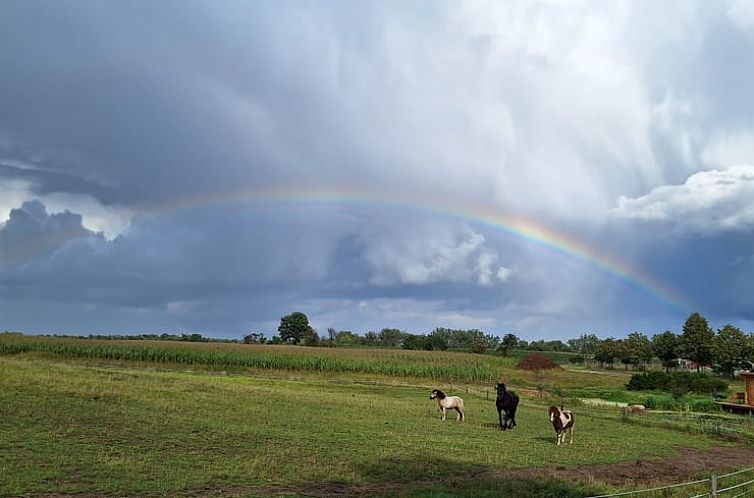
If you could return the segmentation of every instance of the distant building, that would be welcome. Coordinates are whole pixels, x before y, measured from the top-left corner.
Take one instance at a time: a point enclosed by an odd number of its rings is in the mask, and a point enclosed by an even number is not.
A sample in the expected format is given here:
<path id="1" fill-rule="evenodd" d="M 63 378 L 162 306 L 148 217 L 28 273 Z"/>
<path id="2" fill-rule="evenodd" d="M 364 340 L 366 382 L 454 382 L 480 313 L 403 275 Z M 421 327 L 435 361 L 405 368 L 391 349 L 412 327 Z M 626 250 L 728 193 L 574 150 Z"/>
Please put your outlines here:
<path id="1" fill-rule="evenodd" d="M 704 372 L 711 371 L 714 365 L 708 364 L 702 365 L 700 369 L 699 366 L 696 362 L 686 359 L 678 359 L 677 362 L 679 370 L 686 371 L 699 371 Z"/>

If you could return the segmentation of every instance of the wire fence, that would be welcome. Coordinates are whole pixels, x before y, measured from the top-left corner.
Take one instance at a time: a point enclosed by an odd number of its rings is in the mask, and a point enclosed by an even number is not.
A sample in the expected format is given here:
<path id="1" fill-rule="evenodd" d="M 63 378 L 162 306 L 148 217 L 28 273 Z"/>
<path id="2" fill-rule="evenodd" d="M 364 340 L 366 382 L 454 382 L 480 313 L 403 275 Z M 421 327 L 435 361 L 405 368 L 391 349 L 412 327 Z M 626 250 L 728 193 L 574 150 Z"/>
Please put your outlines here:
<path id="1" fill-rule="evenodd" d="M 590 496 L 589 498 L 611 498 L 615 497 L 638 498 L 754 498 L 754 467 L 719 475 L 713 474 L 708 478 L 657 487 L 625 491 L 615 493 Z"/>

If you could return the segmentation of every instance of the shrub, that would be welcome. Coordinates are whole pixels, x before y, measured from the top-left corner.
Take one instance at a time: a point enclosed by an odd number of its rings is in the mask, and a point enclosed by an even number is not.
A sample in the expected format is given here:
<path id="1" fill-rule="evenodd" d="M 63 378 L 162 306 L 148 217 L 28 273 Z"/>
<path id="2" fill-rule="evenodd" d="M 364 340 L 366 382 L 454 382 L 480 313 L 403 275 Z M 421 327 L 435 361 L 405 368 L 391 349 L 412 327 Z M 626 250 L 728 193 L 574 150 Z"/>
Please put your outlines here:
<path id="1" fill-rule="evenodd" d="M 714 392 L 721 392 L 727 390 L 728 384 L 722 379 L 706 375 L 701 373 L 683 372 L 666 373 L 661 371 L 650 372 L 637 374 L 632 375 L 626 386 L 628 390 L 659 390 L 669 392 L 678 398 L 689 392 L 693 392 L 703 394 L 710 394 Z"/>
<path id="2" fill-rule="evenodd" d="M 628 390 L 667 390 L 668 385 L 670 382 L 670 375 L 661 371 L 654 371 L 645 373 L 632 375 L 626 386 Z"/>
<path id="3" fill-rule="evenodd" d="M 574 364 L 581 364 L 585 363 L 585 357 L 582 355 L 576 355 L 578 356 L 571 357 L 568 359 L 569 363 Z"/>

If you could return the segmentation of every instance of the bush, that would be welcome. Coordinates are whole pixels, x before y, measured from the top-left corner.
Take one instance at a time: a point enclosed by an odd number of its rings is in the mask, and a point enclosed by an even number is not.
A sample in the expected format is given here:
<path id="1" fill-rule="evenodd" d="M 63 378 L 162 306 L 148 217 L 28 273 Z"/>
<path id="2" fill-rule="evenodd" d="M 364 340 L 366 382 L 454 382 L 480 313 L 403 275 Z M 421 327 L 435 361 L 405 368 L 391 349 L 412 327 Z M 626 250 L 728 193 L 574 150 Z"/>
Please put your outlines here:
<path id="1" fill-rule="evenodd" d="M 670 374 L 660 371 L 654 371 L 645 373 L 632 375 L 626 386 L 627 390 L 667 390 L 670 380 Z"/>
<path id="2" fill-rule="evenodd" d="M 578 356 L 571 357 L 568 359 L 569 363 L 574 364 L 581 364 L 585 363 L 585 357 L 582 355 L 576 355 Z"/>
<path id="3" fill-rule="evenodd" d="M 704 394 L 711 394 L 714 392 L 721 392 L 728 389 L 728 383 L 719 378 L 700 373 L 682 372 L 667 373 L 660 371 L 654 371 L 645 373 L 637 374 L 632 375 L 626 386 L 627 390 L 659 390 L 672 393 L 677 398 L 678 398 L 689 392 Z"/>

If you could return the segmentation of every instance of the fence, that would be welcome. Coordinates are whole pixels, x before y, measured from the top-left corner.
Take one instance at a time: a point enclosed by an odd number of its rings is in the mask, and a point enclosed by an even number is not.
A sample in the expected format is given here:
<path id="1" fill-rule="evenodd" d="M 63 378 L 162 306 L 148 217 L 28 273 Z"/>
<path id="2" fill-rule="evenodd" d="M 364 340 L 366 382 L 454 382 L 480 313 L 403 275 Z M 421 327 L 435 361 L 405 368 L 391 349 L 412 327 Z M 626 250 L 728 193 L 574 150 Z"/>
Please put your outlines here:
<path id="1" fill-rule="evenodd" d="M 721 475 L 712 474 L 709 478 L 658 487 L 592 496 L 588 498 L 611 498 L 616 497 L 635 498 L 653 498 L 658 497 L 667 498 L 745 498 L 754 497 L 754 467 L 745 469 Z"/>

